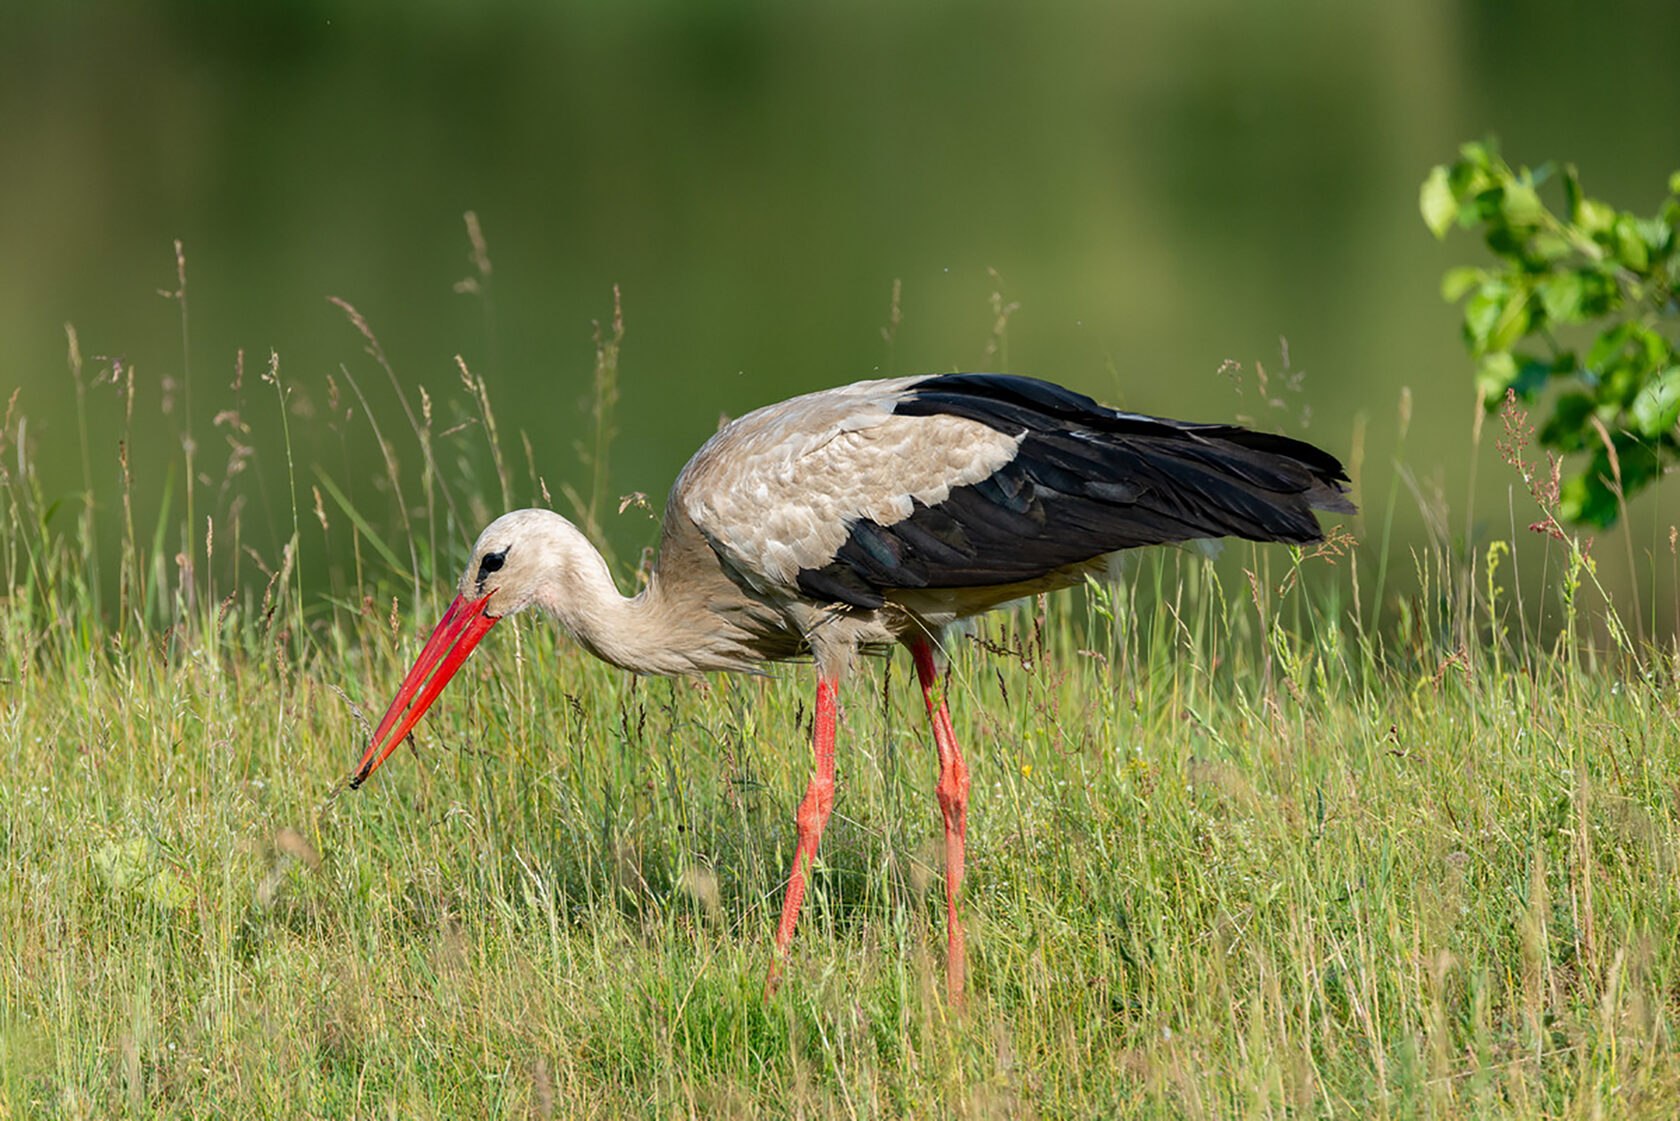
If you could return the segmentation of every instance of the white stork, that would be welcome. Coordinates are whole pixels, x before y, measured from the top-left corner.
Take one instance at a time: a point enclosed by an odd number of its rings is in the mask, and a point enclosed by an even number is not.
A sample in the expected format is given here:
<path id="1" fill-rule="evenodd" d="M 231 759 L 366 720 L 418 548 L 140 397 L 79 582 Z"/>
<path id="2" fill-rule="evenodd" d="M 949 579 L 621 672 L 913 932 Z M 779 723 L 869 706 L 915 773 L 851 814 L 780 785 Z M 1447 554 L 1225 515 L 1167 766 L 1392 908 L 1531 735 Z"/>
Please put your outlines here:
<path id="1" fill-rule="evenodd" d="M 964 938 L 957 903 L 962 879 L 969 777 L 939 685 L 944 634 L 958 621 L 1022 596 L 1079 583 L 1117 549 L 1222 536 L 1305 544 L 1322 537 L 1313 509 L 1353 512 L 1339 460 L 1306 442 L 1229 425 L 1188 423 L 1113 410 L 1056 384 L 1016 375 L 956 374 L 866 381 L 801 396 L 753 411 L 720 429 L 687 464 L 672 489 L 664 516 L 658 565 L 639 595 L 621 596 L 601 555 L 572 523 L 548 509 L 517 510 L 497 518 L 478 537 L 455 598 L 396 693 L 350 782 L 358 787 L 402 741 L 490 628 L 503 617 L 533 605 L 543 608 L 595 656 L 636 673 L 668 675 L 751 670 L 766 662 L 809 657 L 815 662 L 814 774 L 797 811 L 797 840 L 766 987 L 773 992 L 797 922 L 805 881 L 834 799 L 834 745 L 839 685 L 860 651 L 908 646 L 930 714 L 940 770 L 936 792 L 945 822 L 949 998 L 960 1001 L 964 983 Z"/>

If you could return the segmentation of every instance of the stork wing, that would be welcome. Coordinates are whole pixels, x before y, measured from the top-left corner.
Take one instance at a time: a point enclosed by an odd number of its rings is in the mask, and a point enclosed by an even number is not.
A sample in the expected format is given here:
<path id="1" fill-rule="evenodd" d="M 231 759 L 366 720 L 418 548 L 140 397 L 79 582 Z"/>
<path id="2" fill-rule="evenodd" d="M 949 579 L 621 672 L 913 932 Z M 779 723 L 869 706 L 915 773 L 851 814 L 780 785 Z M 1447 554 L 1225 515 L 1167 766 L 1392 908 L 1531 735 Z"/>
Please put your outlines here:
<path id="1" fill-rule="evenodd" d="M 849 430 L 793 424 L 779 453 L 748 455 L 743 490 L 707 512 L 728 517 L 731 531 L 701 529 L 740 552 L 732 530 L 755 527 L 758 570 L 784 585 L 791 565 L 793 583 L 805 594 L 873 609 L 890 589 L 988 586 L 1018 583 L 1123 548 L 1220 536 L 1299 543 L 1321 538 L 1313 508 L 1351 512 L 1342 465 L 1332 456 L 1302 441 L 1226 425 L 1198 425 L 1111 410 L 1082 395 L 1045 382 L 1017 376 L 965 374 L 879 383 Z"/>
<path id="2" fill-rule="evenodd" d="M 689 462 L 674 486 L 670 504 L 689 517 L 736 576 L 761 590 L 800 594 L 800 574 L 832 564 L 857 525 L 893 526 L 914 515 L 916 510 L 945 503 L 953 490 L 988 478 L 1014 458 L 1019 439 L 978 420 L 954 415 L 898 415 L 906 389 L 925 379 L 902 378 L 858 383 L 790 399 L 749 413 L 721 429 Z"/>

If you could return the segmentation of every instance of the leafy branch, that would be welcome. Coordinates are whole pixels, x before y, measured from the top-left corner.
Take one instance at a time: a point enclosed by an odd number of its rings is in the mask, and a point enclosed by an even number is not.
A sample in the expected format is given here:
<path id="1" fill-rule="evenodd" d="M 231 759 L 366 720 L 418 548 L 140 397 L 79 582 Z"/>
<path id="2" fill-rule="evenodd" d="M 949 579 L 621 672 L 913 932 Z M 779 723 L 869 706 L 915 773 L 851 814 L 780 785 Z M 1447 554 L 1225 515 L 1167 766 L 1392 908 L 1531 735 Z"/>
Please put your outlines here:
<path id="1" fill-rule="evenodd" d="M 1623 502 L 1680 462 L 1680 356 L 1674 336 L 1680 332 L 1680 171 L 1669 177 L 1667 196 L 1652 217 L 1641 217 L 1585 195 L 1574 166 L 1512 169 L 1491 142 L 1462 145 L 1458 161 L 1434 167 L 1420 190 L 1420 212 L 1430 230 L 1443 240 L 1452 227 L 1479 228 L 1496 264 L 1453 268 L 1442 278 L 1442 296 L 1463 303 L 1463 338 L 1476 366 L 1476 385 L 1490 412 L 1512 395 L 1530 405 L 1550 390 L 1553 409 L 1538 433 L 1540 444 L 1563 454 L 1589 453 L 1588 463 L 1562 481 L 1558 508 L 1564 519 L 1600 528 L 1615 523 Z M 1554 211 L 1543 196 L 1554 183 L 1561 188 L 1561 208 Z"/>

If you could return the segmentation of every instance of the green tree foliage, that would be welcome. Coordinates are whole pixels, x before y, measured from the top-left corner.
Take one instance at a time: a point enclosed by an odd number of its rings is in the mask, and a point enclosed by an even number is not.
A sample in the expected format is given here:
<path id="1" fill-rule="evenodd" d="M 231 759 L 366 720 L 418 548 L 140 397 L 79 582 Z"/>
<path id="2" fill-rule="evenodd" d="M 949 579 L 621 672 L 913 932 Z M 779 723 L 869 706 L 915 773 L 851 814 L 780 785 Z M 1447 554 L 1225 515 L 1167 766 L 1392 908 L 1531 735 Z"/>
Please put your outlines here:
<path id="1" fill-rule="evenodd" d="M 1442 294 L 1449 301 L 1463 301 L 1463 334 L 1484 404 L 1492 410 L 1512 395 L 1528 404 L 1547 394 L 1553 409 L 1539 431 L 1540 443 L 1562 454 L 1586 453 L 1590 458 L 1579 471 L 1564 477 L 1558 514 L 1571 521 L 1600 528 L 1615 522 L 1621 505 L 1616 491 L 1629 498 L 1680 460 L 1680 355 L 1675 342 L 1680 313 L 1676 290 L 1680 275 L 1680 171 L 1670 177 L 1667 196 L 1652 217 L 1641 217 L 1585 195 L 1574 166 L 1511 169 L 1492 143 L 1467 143 L 1454 163 L 1434 167 L 1419 191 L 1422 218 L 1439 239 L 1454 226 L 1479 227 L 1496 264 L 1453 268 L 1443 277 Z M 1559 210 L 1546 199 L 1562 194 Z"/>

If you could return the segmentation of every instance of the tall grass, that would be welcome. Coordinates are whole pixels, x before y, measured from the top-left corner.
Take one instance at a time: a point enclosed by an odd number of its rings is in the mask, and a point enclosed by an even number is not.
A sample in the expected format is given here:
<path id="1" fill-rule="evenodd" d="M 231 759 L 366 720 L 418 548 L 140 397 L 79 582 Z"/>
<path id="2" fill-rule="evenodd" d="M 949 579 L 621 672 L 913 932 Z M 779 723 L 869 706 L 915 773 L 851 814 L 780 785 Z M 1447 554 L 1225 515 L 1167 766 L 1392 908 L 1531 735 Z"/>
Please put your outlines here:
<path id="1" fill-rule="evenodd" d="M 519 501 L 493 421 L 489 386 L 462 361 L 462 403 L 450 425 L 386 360 L 371 324 L 341 305 L 406 410 L 385 428 L 348 363 L 338 374 L 383 451 L 384 492 L 277 447 L 289 498 L 279 557 L 251 550 L 235 470 L 186 517 L 139 524 L 132 489 L 87 498 L 126 511 L 115 601 L 103 599 L 92 516 L 55 530 L 21 416 L 4 420 L 0 632 L 0 1116 L 368 1116 L 1666 1116 L 1680 1106 L 1674 1015 L 1680 985 L 1680 732 L 1675 652 L 1639 643 L 1595 583 L 1595 558 L 1566 534 L 1546 545 L 1545 606 L 1514 597 L 1510 539 L 1471 551 L 1442 537 L 1413 552 L 1418 587 L 1390 614 L 1343 537 L 1312 553 L 1233 545 L 1219 565 L 1186 550 L 1143 553 L 1077 595 L 992 616 L 956 652 L 952 705 L 975 777 L 966 901 L 972 959 L 967 1007 L 944 1003 L 935 768 L 920 701 L 902 664 L 869 662 L 843 696 L 840 790 L 783 990 L 766 1004 L 760 989 L 808 760 L 809 680 L 798 666 L 761 678 L 638 680 L 588 659 L 536 618 L 506 622 L 403 752 L 356 794 L 341 782 L 430 622 L 485 506 Z M 572 497 L 584 517 L 603 510 L 621 317 L 598 349 L 592 479 Z M 251 409 L 288 411 L 291 389 L 274 357 Z M 489 473 L 442 471 L 479 437 Z M 421 449 L 418 480 L 401 472 L 397 440 Z M 124 387 L 132 411 L 132 369 L 105 368 L 97 379 Z M 79 401 L 85 372 L 72 333 L 70 362 Z M 1001 354 L 1006 304 L 987 346 Z"/>

